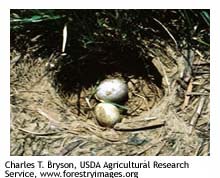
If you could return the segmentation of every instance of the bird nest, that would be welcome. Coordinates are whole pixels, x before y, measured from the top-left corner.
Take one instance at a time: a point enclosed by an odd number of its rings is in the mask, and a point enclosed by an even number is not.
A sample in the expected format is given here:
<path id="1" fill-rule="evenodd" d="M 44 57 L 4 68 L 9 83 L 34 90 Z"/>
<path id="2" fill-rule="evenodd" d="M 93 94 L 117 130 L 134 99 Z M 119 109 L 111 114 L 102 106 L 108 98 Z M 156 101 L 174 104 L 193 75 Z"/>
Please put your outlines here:
<path id="1" fill-rule="evenodd" d="M 190 50 L 180 53 L 167 44 L 160 43 L 148 51 L 148 55 L 140 57 L 131 50 L 104 57 L 92 54 L 86 55 L 78 59 L 74 59 L 70 56 L 57 56 L 53 54 L 49 59 L 33 58 L 27 54 L 23 56 L 17 51 L 11 51 L 11 155 L 208 155 L 209 151 L 209 57 Z M 101 127 L 96 121 L 94 113 L 94 108 L 99 102 L 94 96 L 96 88 L 99 82 L 107 78 L 124 78 L 129 88 L 128 100 L 119 107 L 125 110 L 122 114 L 123 120 L 112 128 Z M 193 57 L 194 74 L 186 61 L 187 56 Z"/>
<path id="2" fill-rule="evenodd" d="M 84 58 L 72 60 L 68 58 L 66 59 L 58 59 L 69 61 L 67 62 L 58 62 L 54 65 L 58 66 L 52 77 L 53 83 L 63 101 L 67 104 L 73 114 L 77 117 L 81 117 L 85 120 L 90 120 L 94 119 L 94 107 L 100 102 L 95 97 L 96 89 L 98 85 L 102 80 L 114 78 L 124 79 L 128 87 L 128 98 L 126 102 L 120 105 L 116 105 L 121 109 L 124 110 L 123 117 L 127 119 L 131 118 L 135 122 L 134 116 L 138 116 L 144 111 L 149 111 L 160 100 L 163 95 L 162 83 L 162 77 L 154 65 L 146 60 L 139 58 L 130 51 L 130 53 L 117 53 L 117 56 L 112 57 L 106 56 L 108 57 L 99 58 L 99 56 L 87 55 Z"/>

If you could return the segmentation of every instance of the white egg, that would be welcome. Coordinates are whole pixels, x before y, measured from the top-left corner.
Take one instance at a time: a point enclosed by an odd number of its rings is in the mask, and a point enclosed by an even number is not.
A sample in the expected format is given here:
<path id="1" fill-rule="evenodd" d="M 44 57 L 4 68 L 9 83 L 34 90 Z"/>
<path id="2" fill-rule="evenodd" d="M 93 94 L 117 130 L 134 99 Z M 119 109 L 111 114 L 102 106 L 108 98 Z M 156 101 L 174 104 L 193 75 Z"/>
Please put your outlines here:
<path id="1" fill-rule="evenodd" d="M 98 87 L 97 88 L 96 94 L 96 98 L 103 101 L 112 102 L 118 103 L 123 101 L 127 98 L 128 94 L 128 89 L 127 85 L 124 80 L 118 79 L 107 79 L 103 81 L 102 81 Z"/>
<path id="2" fill-rule="evenodd" d="M 116 123 L 121 121 L 119 109 L 115 106 L 113 104 L 107 103 L 99 103 L 95 108 L 95 110 L 96 118 L 100 125 L 108 127 L 113 127 Z"/>

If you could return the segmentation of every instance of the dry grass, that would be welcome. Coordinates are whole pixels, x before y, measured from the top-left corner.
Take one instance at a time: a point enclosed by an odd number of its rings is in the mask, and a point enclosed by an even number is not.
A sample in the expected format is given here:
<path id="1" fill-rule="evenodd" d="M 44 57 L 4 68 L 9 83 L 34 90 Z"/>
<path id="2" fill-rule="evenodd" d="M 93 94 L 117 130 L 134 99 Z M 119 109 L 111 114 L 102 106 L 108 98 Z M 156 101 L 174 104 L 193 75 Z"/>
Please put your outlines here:
<path id="1" fill-rule="evenodd" d="M 145 75 L 133 75 L 134 71 L 127 73 L 120 73 L 120 67 L 117 71 L 109 73 L 102 73 L 103 78 L 116 76 L 125 77 L 129 85 L 129 99 L 125 105 L 129 110 L 123 115 L 124 119 L 112 129 L 99 126 L 95 119 L 93 109 L 97 102 L 93 96 L 96 78 L 86 83 L 80 82 L 80 90 L 73 91 L 78 88 L 75 86 L 69 89 L 64 78 L 72 71 L 63 68 L 59 62 L 56 63 L 60 68 L 53 70 L 48 70 L 47 59 L 38 58 L 36 59 L 27 54 L 21 57 L 18 51 L 11 52 L 11 155 L 167 155 L 209 155 L 209 54 L 205 55 L 199 51 L 176 51 L 170 46 L 160 43 L 154 44 L 155 48 L 148 49 L 148 56 L 152 58 L 152 65 L 157 70 Z M 161 85 L 155 84 L 155 78 L 161 75 Z M 186 56 L 190 56 L 192 64 L 187 63 Z M 57 61 L 55 56 L 51 61 Z"/>

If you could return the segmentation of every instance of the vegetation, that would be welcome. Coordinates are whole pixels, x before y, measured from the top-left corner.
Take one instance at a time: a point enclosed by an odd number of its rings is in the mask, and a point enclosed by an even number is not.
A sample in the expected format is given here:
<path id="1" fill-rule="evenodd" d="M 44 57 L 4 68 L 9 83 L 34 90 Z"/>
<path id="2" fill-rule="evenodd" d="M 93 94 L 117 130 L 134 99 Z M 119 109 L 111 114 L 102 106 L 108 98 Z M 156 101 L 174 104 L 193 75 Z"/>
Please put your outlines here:
<path id="1" fill-rule="evenodd" d="M 11 18 L 12 44 L 16 42 L 16 32 L 21 33 L 25 36 L 33 37 L 39 33 L 42 35 L 40 40 L 45 48 L 46 45 L 49 55 L 52 51 L 56 51 L 61 48 L 62 38 L 62 29 L 64 24 L 68 23 L 68 47 L 67 52 L 74 52 L 79 58 L 81 54 L 76 54 L 76 51 L 97 51 L 101 46 L 104 51 L 109 47 L 114 47 L 122 52 L 124 48 L 134 49 L 142 53 L 145 45 L 142 41 L 156 41 L 165 40 L 170 44 L 179 48 L 184 48 L 193 47 L 205 49 L 209 49 L 209 37 L 210 15 L 209 10 L 11 10 Z M 25 42 L 20 46 L 24 50 Z M 51 37 L 53 40 L 53 44 L 51 44 Z"/>

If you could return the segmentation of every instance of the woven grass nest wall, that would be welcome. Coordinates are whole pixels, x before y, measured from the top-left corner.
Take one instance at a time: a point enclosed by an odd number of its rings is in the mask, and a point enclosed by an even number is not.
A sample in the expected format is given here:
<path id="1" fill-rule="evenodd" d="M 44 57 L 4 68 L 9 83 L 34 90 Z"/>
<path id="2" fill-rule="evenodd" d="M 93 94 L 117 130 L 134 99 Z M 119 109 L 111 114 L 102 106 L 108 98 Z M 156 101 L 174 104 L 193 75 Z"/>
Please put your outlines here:
<path id="1" fill-rule="evenodd" d="M 209 87 L 210 75 L 209 66 L 210 62 L 209 53 L 209 12 L 205 10 L 70 10 L 11 10 L 11 135 L 11 155 L 106 155 L 147 155 L 151 156 L 158 155 L 174 156 L 179 155 L 209 155 Z M 126 81 L 128 88 L 128 98 L 124 104 L 117 106 L 123 110 L 121 114 L 123 119 L 112 128 L 104 127 L 97 122 L 94 109 L 99 102 L 95 96 L 96 87 L 106 78 L 121 78 Z M 66 26 L 68 30 L 67 43 L 65 54 L 61 52 L 63 37 L 62 29 Z M 185 17 L 190 16 L 191 20 Z"/>

